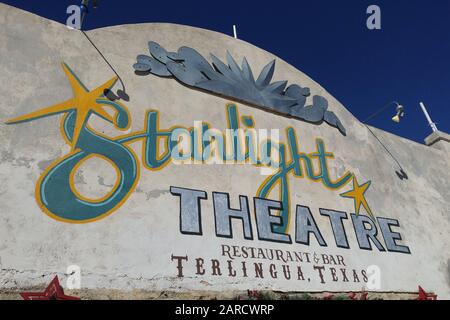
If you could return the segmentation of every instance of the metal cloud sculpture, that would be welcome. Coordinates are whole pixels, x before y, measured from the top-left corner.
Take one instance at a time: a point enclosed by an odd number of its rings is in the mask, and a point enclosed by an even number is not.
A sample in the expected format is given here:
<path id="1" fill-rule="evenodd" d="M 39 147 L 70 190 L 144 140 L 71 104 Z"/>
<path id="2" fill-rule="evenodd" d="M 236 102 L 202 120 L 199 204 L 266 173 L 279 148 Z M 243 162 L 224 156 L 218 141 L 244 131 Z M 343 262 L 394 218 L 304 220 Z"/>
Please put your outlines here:
<path id="1" fill-rule="evenodd" d="M 183 46 L 176 52 L 168 52 L 156 42 L 149 42 L 149 49 L 151 56 L 145 55 L 137 55 L 137 62 L 133 66 L 137 74 L 142 75 L 152 74 L 163 77 L 173 77 L 185 85 L 207 91 L 212 93 L 252 104 L 262 108 L 311 123 L 319 124 L 324 121 L 330 125 L 339 129 L 342 134 L 346 135 L 346 130 L 336 115 L 332 112 L 327 110 L 328 102 L 324 97 L 316 95 L 312 97 L 312 105 L 306 105 L 307 99 L 310 95 L 310 89 L 294 84 L 287 87 L 288 81 L 280 81 L 271 83 L 275 68 L 275 59 L 265 66 L 256 80 L 246 58 L 244 58 L 240 67 L 228 51 L 227 54 L 227 65 L 211 53 L 212 65 L 199 53 L 194 49 Z"/>

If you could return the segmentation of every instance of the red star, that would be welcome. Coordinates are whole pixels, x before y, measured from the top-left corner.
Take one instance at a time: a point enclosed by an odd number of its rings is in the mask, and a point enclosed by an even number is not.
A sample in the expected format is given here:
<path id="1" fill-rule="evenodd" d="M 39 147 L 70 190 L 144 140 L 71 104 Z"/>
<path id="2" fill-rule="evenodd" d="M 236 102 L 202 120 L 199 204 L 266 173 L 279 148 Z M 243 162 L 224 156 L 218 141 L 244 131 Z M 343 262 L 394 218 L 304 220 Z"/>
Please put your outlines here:
<path id="1" fill-rule="evenodd" d="M 415 300 L 437 300 L 437 295 L 432 293 L 427 293 L 420 285 L 419 287 L 419 297 Z"/>
<path id="2" fill-rule="evenodd" d="M 367 297 L 368 299 L 368 294 L 367 292 L 363 292 L 361 293 L 359 299 L 357 293 L 353 292 L 349 294 L 348 293 L 348 297 L 352 300 L 368 300 Z"/>
<path id="3" fill-rule="evenodd" d="M 64 291 L 60 284 L 57 275 L 50 283 L 44 292 L 24 292 L 20 294 L 24 300 L 81 300 L 78 297 L 68 296 L 64 294 Z"/>

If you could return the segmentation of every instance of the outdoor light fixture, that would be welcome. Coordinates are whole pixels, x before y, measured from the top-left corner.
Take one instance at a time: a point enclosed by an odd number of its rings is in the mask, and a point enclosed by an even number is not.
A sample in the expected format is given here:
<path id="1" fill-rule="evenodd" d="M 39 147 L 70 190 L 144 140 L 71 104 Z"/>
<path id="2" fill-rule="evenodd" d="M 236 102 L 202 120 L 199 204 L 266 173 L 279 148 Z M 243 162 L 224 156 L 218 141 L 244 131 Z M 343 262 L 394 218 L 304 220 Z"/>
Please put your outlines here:
<path id="1" fill-rule="evenodd" d="M 401 120 L 405 115 L 404 107 L 403 106 L 399 104 L 396 109 L 397 113 L 392 119 L 393 122 L 399 123 Z"/>
<path id="2" fill-rule="evenodd" d="M 383 112 L 387 109 L 392 105 L 396 105 L 396 114 L 392 119 L 394 122 L 399 123 L 401 119 L 405 116 L 405 109 L 401 104 L 396 101 L 392 101 L 387 104 L 382 108 L 373 114 L 363 121 L 365 123 L 370 120 L 374 118 Z"/>
<path id="3" fill-rule="evenodd" d="M 130 99 L 129 95 L 126 92 L 125 85 L 122 79 L 115 69 L 98 48 L 87 34 L 83 30 L 80 26 L 80 30 L 87 39 L 96 50 L 111 69 L 116 75 L 122 86 L 122 89 L 118 89 L 115 93 L 108 89 L 104 89 L 104 94 L 108 99 L 113 101 L 116 100 L 121 99 L 125 101 L 129 101 Z M 81 27 L 83 24 L 86 16 L 89 12 L 89 0 L 82 0 L 80 6 L 82 14 L 81 21 Z M 92 7 L 97 10 L 98 7 L 98 0 L 92 0 Z"/>

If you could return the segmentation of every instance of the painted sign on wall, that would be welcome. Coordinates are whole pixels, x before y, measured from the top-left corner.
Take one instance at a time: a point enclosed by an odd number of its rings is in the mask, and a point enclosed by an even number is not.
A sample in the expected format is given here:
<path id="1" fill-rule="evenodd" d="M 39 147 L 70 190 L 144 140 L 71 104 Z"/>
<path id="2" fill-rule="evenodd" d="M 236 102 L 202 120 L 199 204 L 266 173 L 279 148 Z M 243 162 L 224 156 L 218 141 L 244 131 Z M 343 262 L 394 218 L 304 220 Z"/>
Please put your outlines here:
<path id="1" fill-rule="evenodd" d="M 9 120 L 8 124 L 16 124 L 58 114 L 64 114 L 61 123 L 61 133 L 72 151 L 54 162 L 43 172 L 36 185 L 36 202 L 42 210 L 51 217 L 61 221 L 73 223 L 88 223 L 104 218 L 115 211 L 131 196 L 140 178 L 141 162 L 144 168 L 155 171 L 163 170 L 170 161 L 180 160 L 185 164 L 187 160 L 205 164 L 218 155 L 221 161 L 272 168 L 273 172 L 262 181 L 253 199 L 254 217 L 257 230 L 252 229 L 252 217 L 248 195 L 239 196 L 240 209 L 231 208 L 228 193 L 212 192 L 216 237 L 233 238 L 232 220 L 241 220 L 243 237 L 247 240 L 289 244 L 296 243 L 308 246 L 313 240 L 323 247 L 334 245 L 339 248 L 350 248 L 343 222 L 350 217 L 346 212 L 329 209 L 320 209 L 318 213 L 312 213 L 309 207 L 291 203 L 289 184 L 290 178 L 307 179 L 321 184 L 326 188 L 337 191 L 346 188 L 345 192 L 339 191 L 336 195 L 354 200 L 355 213 L 350 215 L 360 250 L 372 250 L 372 244 L 380 251 L 411 253 L 409 248 L 398 243 L 403 237 L 391 227 L 399 227 L 399 221 L 390 218 L 375 217 L 365 197 L 371 185 L 371 180 L 360 185 L 354 173 L 348 171 L 338 177 L 331 177 L 328 164 L 334 157 L 322 139 L 316 138 L 316 150 L 309 154 L 302 150 L 294 127 L 285 128 L 286 143 L 266 139 L 262 146 L 244 131 L 255 126 L 255 120 L 250 116 L 239 117 L 238 106 L 231 102 L 225 109 L 228 126 L 227 131 L 229 139 L 210 133 L 211 124 L 204 122 L 190 128 L 175 124 L 169 129 L 159 128 L 160 111 L 152 110 L 147 112 L 143 129 L 137 132 L 130 133 L 111 138 L 89 127 L 89 118 L 94 114 L 113 124 L 119 130 L 127 130 L 132 122 L 128 108 L 118 101 L 111 101 L 104 96 L 104 92 L 116 83 L 115 77 L 90 92 L 67 64 L 63 64 L 63 69 L 73 89 L 74 97 L 61 103 Z M 227 259 L 228 276 L 235 277 L 238 267 L 232 264 L 234 258 L 243 258 L 241 267 L 242 276 L 248 276 L 246 263 L 254 259 L 265 259 L 283 262 L 317 263 L 320 259 L 332 265 L 333 280 L 338 266 L 346 280 L 346 265 L 343 257 L 316 253 L 286 251 L 248 246 L 231 246 L 223 244 L 220 249 L 221 255 Z M 111 191 L 101 199 L 90 199 L 78 193 L 74 184 L 74 177 L 80 165 L 92 157 L 97 157 L 107 162 L 116 170 L 117 180 Z M 170 192 L 180 201 L 179 230 L 184 235 L 203 236 L 201 205 L 208 197 L 206 190 L 192 190 L 187 186 L 170 186 Z M 313 215 L 318 214 L 329 218 L 335 240 L 325 239 Z M 298 280 L 305 280 L 301 266 L 294 271 L 287 264 L 283 264 L 283 276 L 289 280 L 293 271 Z M 176 261 L 177 275 L 183 278 L 183 263 L 190 258 L 172 254 L 171 259 Z M 197 275 L 205 274 L 204 257 L 195 258 Z M 141 160 L 127 144 L 137 141 L 142 143 Z M 353 280 L 368 282 L 365 270 L 353 271 Z M 221 267 L 218 260 L 212 259 L 212 275 L 222 275 Z M 264 277 L 263 263 L 255 263 L 255 278 Z M 184 132 L 189 140 L 187 154 L 182 149 L 180 138 Z M 325 267 L 313 266 L 321 281 L 325 283 L 324 277 Z M 276 268 L 273 263 L 268 266 L 270 277 L 277 278 Z M 267 157 L 262 157 L 256 147 L 269 151 Z M 291 223 L 295 225 L 293 234 L 287 234 Z M 274 149 L 277 154 L 276 161 L 270 156 Z M 277 185 L 279 193 L 274 195 L 273 190 Z M 361 214 L 361 206 L 368 215 Z M 228 142 L 232 148 L 227 148 L 224 142 Z M 243 135 L 237 133 L 244 129 Z M 107 112 L 109 107 L 114 113 Z"/>
<path id="2" fill-rule="evenodd" d="M 262 290 L 305 292 L 378 290 L 388 292 L 417 291 L 418 285 L 443 297 L 449 297 L 447 239 L 448 231 L 448 158 L 445 151 L 414 143 L 375 129 L 378 136 L 405 168 L 409 179 L 399 180 L 395 164 L 375 138 L 341 103 L 311 78 L 279 58 L 244 41 L 215 32 L 184 26 L 164 23 L 118 26 L 86 32 L 119 74 L 130 100 L 120 94 L 111 69 L 81 33 L 0 3 L 0 36 L 5 40 L 1 50 L 0 77 L 2 81 L 0 167 L 0 221 L 0 282 L 5 289 L 19 288 L 23 292 L 35 291 L 31 287 L 44 288 L 57 273 L 63 287 L 75 265 L 81 290 L 117 290 L 126 296 L 134 290 L 174 292 L 219 291 L 231 296 L 233 291 Z M 23 29 L 7 22 L 9 15 L 24 25 Z M 374 273 L 379 275 L 378 286 L 372 282 Z"/>

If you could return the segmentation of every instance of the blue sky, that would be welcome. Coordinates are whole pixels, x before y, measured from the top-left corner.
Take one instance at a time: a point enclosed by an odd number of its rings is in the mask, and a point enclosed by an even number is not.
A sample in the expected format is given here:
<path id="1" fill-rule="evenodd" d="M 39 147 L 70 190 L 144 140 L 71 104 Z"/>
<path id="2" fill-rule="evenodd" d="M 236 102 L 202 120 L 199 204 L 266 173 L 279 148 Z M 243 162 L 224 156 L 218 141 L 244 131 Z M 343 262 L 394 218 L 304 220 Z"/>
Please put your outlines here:
<path id="1" fill-rule="evenodd" d="M 185 1 L 99 0 L 99 8 L 90 12 L 83 29 L 90 29 L 113 25 L 148 22 L 167 22 L 184 24 L 232 34 L 232 24 L 237 24 L 239 38 L 273 53 L 305 73 L 319 83 L 346 106 L 358 118 L 362 121 L 390 101 L 397 100 L 405 106 L 407 115 L 399 125 L 389 120 L 395 114 L 395 106 L 368 123 L 374 126 L 421 143 L 431 131 L 419 106 L 419 101 L 423 101 L 441 131 L 450 132 L 450 0 L 308 0 L 270 1 L 230 0 L 223 2 L 199 0 Z M 63 23 L 67 20 L 66 7 L 71 4 L 79 4 L 80 0 L 3 0 L 3 2 Z M 366 8 L 373 3 L 381 7 L 382 30 L 369 31 L 366 27 Z"/>

